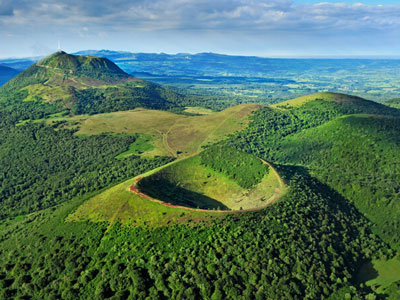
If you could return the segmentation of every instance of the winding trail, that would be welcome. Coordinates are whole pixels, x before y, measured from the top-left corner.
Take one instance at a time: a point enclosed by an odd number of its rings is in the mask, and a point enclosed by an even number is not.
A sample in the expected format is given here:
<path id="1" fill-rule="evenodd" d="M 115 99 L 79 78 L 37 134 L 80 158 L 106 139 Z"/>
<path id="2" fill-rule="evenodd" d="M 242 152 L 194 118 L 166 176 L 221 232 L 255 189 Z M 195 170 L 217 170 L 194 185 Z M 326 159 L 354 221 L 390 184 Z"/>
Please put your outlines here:
<path id="1" fill-rule="evenodd" d="M 137 188 L 137 184 L 142 178 L 147 176 L 141 175 L 135 179 L 134 183 L 130 186 L 129 191 L 151 201 L 165 206 L 193 211 L 213 213 L 234 213 L 247 212 L 259 210 L 271 205 L 279 199 L 282 194 L 281 192 L 286 189 L 286 185 L 281 177 L 274 167 L 269 163 L 263 159 L 259 158 L 264 164 L 268 165 L 274 174 L 277 179 L 279 183 L 280 187 L 275 189 L 275 193 L 269 198 L 266 205 L 249 209 L 239 210 L 213 210 L 193 208 L 188 207 L 184 206 L 176 205 L 153 198 L 148 195 L 143 193 Z M 186 158 L 177 160 L 172 163 L 173 164 L 183 160 L 194 156 L 199 153 L 195 153 Z M 152 174 L 146 175 L 148 176 Z"/>

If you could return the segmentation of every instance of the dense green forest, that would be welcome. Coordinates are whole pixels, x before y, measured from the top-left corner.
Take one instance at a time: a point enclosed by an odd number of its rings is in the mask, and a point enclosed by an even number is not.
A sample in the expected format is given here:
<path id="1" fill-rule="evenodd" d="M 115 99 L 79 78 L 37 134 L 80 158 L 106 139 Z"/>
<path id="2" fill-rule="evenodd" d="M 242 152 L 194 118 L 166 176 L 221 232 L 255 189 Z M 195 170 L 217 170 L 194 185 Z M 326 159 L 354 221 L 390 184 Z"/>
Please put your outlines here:
<path id="1" fill-rule="evenodd" d="M 200 153 L 201 163 L 206 166 L 225 175 L 229 178 L 235 180 L 242 188 L 248 189 L 259 183 L 268 171 L 268 167 L 264 164 L 256 157 L 229 147 L 213 146 Z"/>
<path id="2" fill-rule="evenodd" d="M 375 223 L 374 231 L 379 234 L 394 247 L 399 249 L 400 245 L 399 226 L 400 207 L 398 201 L 400 176 L 398 148 L 400 144 L 398 133 L 400 128 L 400 119 L 394 116 L 398 115 L 398 110 L 388 110 L 385 106 L 368 107 L 347 110 L 350 112 L 383 114 L 387 116 L 357 115 L 350 117 L 334 119 L 345 114 L 347 107 L 342 108 L 335 103 L 314 101 L 305 104 L 300 107 L 286 110 L 274 110 L 267 108 L 258 111 L 253 115 L 253 120 L 247 129 L 231 138 L 229 144 L 238 148 L 257 155 L 267 160 L 281 164 L 297 165 L 305 167 L 323 182 L 330 186 L 350 200 Z"/>
<path id="3" fill-rule="evenodd" d="M 136 156 L 131 156 L 120 160 L 115 158 L 119 154 L 127 150 L 130 144 L 134 142 L 135 136 L 116 136 L 102 135 L 83 137 L 77 137 L 73 135 L 74 131 L 54 128 L 40 123 L 28 123 L 20 126 L 4 126 L 0 128 L 0 183 L 0 205 L 1 209 L 0 218 L 18 215 L 45 208 L 89 192 L 98 190 L 109 185 L 169 162 L 171 158 L 142 159 Z"/>
<path id="4" fill-rule="evenodd" d="M 275 161 L 306 166 L 319 178 L 331 186 L 355 204 L 357 208 L 376 224 L 374 231 L 395 248 L 400 250 L 400 174 L 399 153 L 400 139 L 398 133 L 400 129 L 400 119 L 389 117 L 377 117 L 369 115 L 355 115 L 338 119 L 320 127 L 288 137 L 276 146 L 280 151 L 274 154 Z"/>
<path id="5" fill-rule="evenodd" d="M 306 176 L 299 176 L 290 171 L 290 192 L 277 204 L 257 212 L 228 215 L 223 219 L 197 225 L 185 224 L 158 228 L 124 227 L 117 223 L 108 230 L 105 223 L 64 223 L 64 219 L 70 210 L 85 199 L 65 203 L 57 208 L 49 209 L 20 218 L 2 221 L 0 225 L 1 254 L 0 271 L 1 298 L 66 299 L 128 299 L 327 299 L 361 299 L 373 291 L 360 289 L 352 284 L 352 277 L 364 259 L 384 255 L 390 258 L 393 254 L 370 231 L 367 220 L 342 198 L 316 180 Z"/>
<path id="6" fill-rule="evenodd" d="M 33 120 L 45 118 L 53 114 L 61 112 L 66 111 L 59 103 L 51 104 L 47 103 L 43 103 L 27 102 L 22 101 L 26 94 L 26 91 L 11 95 L 7 93 L 0 92 L 0 128 L 12 126 L 24 120 Z"/>

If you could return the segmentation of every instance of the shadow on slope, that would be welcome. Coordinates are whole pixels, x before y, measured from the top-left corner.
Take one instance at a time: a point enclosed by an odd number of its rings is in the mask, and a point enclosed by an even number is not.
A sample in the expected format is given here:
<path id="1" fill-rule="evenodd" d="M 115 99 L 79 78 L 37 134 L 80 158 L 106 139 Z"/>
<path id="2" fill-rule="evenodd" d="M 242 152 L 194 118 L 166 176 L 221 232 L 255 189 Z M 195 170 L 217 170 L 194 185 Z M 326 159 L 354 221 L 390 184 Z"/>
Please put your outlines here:
<path id="1" fill-rule="evenodd" d="M 140 191 L 146 194 L 151 197 L 162 201 L 170 204 L 183 206 L 193 208 L 208 209 L 229 210 L 229 208 L 222 203 L 214 199 L 199 193 L 191 191 L 172 183 L 166 179 L 161 177 L 145 177 L 138 182 L 138 187 Z"/>

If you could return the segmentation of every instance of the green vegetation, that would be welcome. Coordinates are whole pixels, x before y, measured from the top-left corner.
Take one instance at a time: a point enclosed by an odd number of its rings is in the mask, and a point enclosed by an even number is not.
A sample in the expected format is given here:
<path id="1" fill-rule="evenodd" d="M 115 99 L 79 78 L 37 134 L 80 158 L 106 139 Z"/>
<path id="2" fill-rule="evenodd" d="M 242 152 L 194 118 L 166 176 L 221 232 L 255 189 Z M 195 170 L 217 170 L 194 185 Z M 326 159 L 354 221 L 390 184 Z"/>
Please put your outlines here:
<path id="1" fill-rule="evenodd" d="M 213 110 L 207 108 L 201 107 L 186 107 L 186 110 L 185 108 L 184 112 L 197 115 L 205 115 L 213 113 Z"/>
<path id="2" fill-rule="evenodd" d="M 155 109 L 173 109 L 181 111 L 185 109 L 184 97 L 178 94 L 151 83 L 140 80 L 126 73 L 108 59 L 96 57 L 84 57 L 61 52 L 52 55 L 41 60 L 18 75 L 0 88 L 0 98 L 7 99 L 23 94 L 22 100 L 28 101 L 52 103 L 75 114 L 92 114 L 133 109 L 137 107 L 145 107 Z"/>
<path id="3" fill-rule="evenodd" d="M 367 263 L 362 266 L 358 275 L 357 274 L 357 279 L 360 283 L 364 283 L 368 287 L 370 287 L 378 293 L 381 294 L 385 294 L 385 292 L 388 288 L 391 295 L 390 290 L 395 287 L 393 286 L 400 284 L 400 261 L 399 256 L 391 259 L 377 259 Z M 397 295 L 399 295 L 400 289 L 397 289 Z"/>
<path id="4" fill-rule="evenodd" d="M 107 189 L 92 197 L 84 203 L 75 211 L 65 219 L 69 222 L 106 222 L 110 227 L 117 224 L 122 224 L 129 227 L 153 228 L 169 226 L 179 224 L 194 224 L 202 222 L 207 222 L 220 215 L 211 215 L 205 212 L 191 211 L 183 209 L 174 208 L 159 204 L 130 191 L 130 188 L 134 183 L 136 179 L 130 179 L 122 183 Z"/>
<path id="5" fill-rule="evenodd" d="M 400 98 L 393 98 L 395 99 L 391 99 L 384 102 L 382 103 L 384 104 L 394 108 L 400 109 Z"/>
<path id="6" fill-rule="evenodd" d="M 399 158 L 398 146 L 400 142 L 398 136 L 400 125 L 397 110 L 366 101 L 361 105 L 350 103 L 338 104 L 334 102 L 315 100 L 304 104 L 300 107 L 284 110 L 275 110 L 267 108 L 256 112 L 248 128 L 231 139 L 230 144 L 238 148 L 257 155 L 267 160 L 281 164 L 292 164 L 306 167 L 316 177 L 340 193 L 350 201 L 376 225 L 372 229 L 393 247 L 399 249 L 400 245 L 399 226 L 400 209 L 398 199 L 400 170 L 397 163 Z M 386 114 L 387 116 L 360 115 L 336 119 L 341 115 L 360 112 L 369 113 Z"/>
<path id="7" fill-rule="evenodd" d="M 253 111 L 261 107 L 258 105 L 241 105 L 227 109 L 223 111 L 201 116 L 191 116 L 156 110 L 138 109 L 131 111 L 124 111 L 105 114 L 99 114 L 91 116 L 78 116 L 67 118 L 52 119 L 48 122 L 50 125 L 58 121 L 66 122 L 65 127 L 78 129 L 76 135 L 95 135 L 104 133 L 117 134 L 121 133 L 131 135 L 138 134 L 145 134 L 152 137 L 151 143 L 155 148 L 146 152 L 142 155 L 149 156 L 162 156 L 164 155 L 181 157 L 190 155 L 198 152 L 205 146 L 224 139 L 230 134 L 242 129 L 248 124 L 248 117 Z"/>
<path id="8" fill-rule="evenodd" d="M 243 188 L 247 189 L 252 187 L 261 182 L 262 179 L 268 171 L 268 167 L 256 157 L 234 149 L 235 148 L 217 146 L 216 147 L 212 147 L 200 153 L 201 163 L 227 176 L 239 184 Z"/>
<path id="9" fill-rule="evenodd" d="M 139 155 L 143 154 L 143 153 L 154 149 L 154 147 L 150 142 L 152 141 L 152 137 L 148 135 L 140 134 L 136 134 L 133 136 L 134 140 L 130 145 L 128 150 L 115 157 L 118 159 L 122 159 L 129 156 L 135 155 Z"/>
<path id="10" fill-rule="evenodd" d="M 289 100 L 281 102 L 271 105 L 271 107 L 280 108 L 286 108 L 297 107 L 302 105 L 311 101 L 320 100 L 329 101 L 339 103 L 362 105 L 364 104 L 366 100 L 359 97 L 350 95 L 337 93 L 327 92 L 320 92 L 313 94 L 304 96 Z"/>
<path id="11" fill-rule="evenodd" d="M 400 183 L 399 179 L 400 167 L 398 163 L 400 139 L 398 133 L 400 129 L 400 118 L 379 117 L 368 115 L 357 115 L 344 117 L 311 130 L 288 137 L 281 142 L 278 147 L 283 150 L 274 155 L 275 160 L 280 162 L 301 164 L 311 169 L 313 174 L 334 188 L 355 204 L 357 208 L 376 224 L 374 231 L 395 248 L 400 249 L 400 192 Z"/>
<path id="12" fill-rule="evenodd" d="M 216 150 L 213 149 L 203 156 L 203 152 L 196 156 L 176 162 L 149 176 L 144 176 L 137 184 L 138 189 L 145 194 L 153 198 L 166 203 L 193 208 L 207 209 L 228 210 L 254 209 L 263 207 L 274 201 L 285 192 L 285 186 L 281 186 L 276 174 L 272 172 L 268 172 L 268 167 L 258 159 L 248 154 L 240 153 L 233 149 L 225 149 L 229 151 L 223 153 L 224 164 L 219 165 L 218 169 L 211 168 L 203 163 L 204 159 L 209 157 Z M 253 165 L 252 171 L 248 169 L 249 165 L 245 167 L 238 165 L 238 159 L 243 159 L 245 156 Z M 226 168 L 221 171 L 220 167 L 227 167 L 229 164 L 236 165 L 235 169 L 228 168 L 228 170 L 235 173 L 225 174 Z M 239 183 L 247 183 L 246 187 L 241 186 Z M 230 178 L 232 174 L 237 176 L 234 178 Z M 254 174 L 257 178 L 252 177 Z"/>
<path id="13" fill-rule="evenodd" d="M 141 173 L 149 168 L 153 168 L 171 160 L 167 158 L 159 158 L 152 160 L 143 160 L 136 156 L 131 156 L 122 160 L 118 160 L 113 157 L 126 150 L 133 141 L 134 137 L 101 135 L 85 137 L 77 137 L 73 135 L 74 131 L 63 129 L 54 130 L 54 128 L 40 124 L 29 124 L 13 127 L 3 127 L 0 131 L 0 163 L 2 167 L 0 173 L 1 187 L 0 185 L 1 210 L 0 219 L 42 209 L 71 199 L 76 196 L 91 192 Z"/>
<path id="14" fill-rule="evenodd" d="M 188 106 L 197 107 L 196 98 L 184 97 L 131 77 L 103 59 L 71 57 L 63 53 L 40 62 L 0 90 L 0 299 L 328 299 L 373 299 L 377 297 L 397 299 L 400 284 L 396 249 L 400 250 L 399 163 L 399 110 L 355 97 L 335 94 L 318 94 L 271 108 L 254 105 L 244 105 L 201 116 L 178 115 L 170 112 L 141 109 L 106 114 L 65 117 L 66 110 L 91 114 L 143 106 L 181 112 Z M 255 211 L 235 212 L 213 212 L 171 207 L 171 203 L 196 207 L 233 209 L 259 208 Z M 357 276 L 369 260 L 376 271 L 375 277 L 363 278 L 357 283 Z M 272 162 L 291 187 L 285 194 L 283 184 L 273 168 L 267 168 L 256 156 Z M 205 147 L 204 153 L 172 162 L 172 157 L 194 155 Z M 283 195 L 274 205 L 266 205 Z M 248 114 L 254 111 L 249 124 Z"/>
<path id="15" fill-rule="evenodd" d="M 366 295 L 351 285 L 351 279 L 362 257 L 372 258 L 372 253 L 384 253 L 384 247 L 376 237 L 372 237 L 367 223 L 357 211 L 336 195 L 327 193 L 327 189 L 311 178 L 293 176 L 290 190 L 283 200 L 261 211 L 221 216 L 210 223 L 190 224 L 156 227 L 146 225 L 137 227 L 122 226 L 118 221 L 111 226 L 102 222 L 64 222 L 65 218 L 83 199 L 67 202 L 57 207 L 12 220 L 5 220 L 0 223 L 0 266 L 1 298 L 8 299 L 22 297 L 30 297 L 35 299 L 88 298 L 102 299 L 106 298 L 163 299 L 219 299 L 223 298 L 248 299 L 253 297 L 257 299 L 322 299 L 346 289 L 353 299 L 361 299 Z"/>
<path id="16" fill-rule="evenodd" d="M 130 81 L 116 86 L 109 86 L 83 89 L 75 92 L 76 101 L 72 108 L 72 114 L 92 114 L 126 110 L 133 109 L 137 107 L 142 107 L 156 109 L 172 109 L 177 107 L 177 102 L 180 102 L 181 96 L 172 92 L 168 91 L 157 85 L 145 82 Z"/>
<path id="17" fill-rule="evenodd" d="M 75 86 L 84 86 L 90 83 L 94 84 L 107 83 L 116 83 L 122 80 L 135 79 L 123 71 L 108 59 L 96 57 L 84 57 L 76 55 L 71 55 L 64 52 L 57 52 L 41 60 L 34 64 L 5 84 L 1 90 L 20 90 L 25 87 L 37 84 L 42 84 L 58 86 L 66 85 Z M 78 77 L 81 80 L 77 81 Z"/>

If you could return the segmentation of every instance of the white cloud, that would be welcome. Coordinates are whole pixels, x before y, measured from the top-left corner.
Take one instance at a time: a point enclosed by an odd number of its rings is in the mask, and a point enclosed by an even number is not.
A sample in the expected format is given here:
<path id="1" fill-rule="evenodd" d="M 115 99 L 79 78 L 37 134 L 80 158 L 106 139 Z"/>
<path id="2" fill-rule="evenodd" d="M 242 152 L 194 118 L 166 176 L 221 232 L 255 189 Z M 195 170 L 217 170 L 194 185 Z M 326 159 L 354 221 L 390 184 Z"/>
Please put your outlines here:
<path id="1" fill-rule="evenodd" d="M 145 0 L 131 1 L 125 0 L 103 1 L 85 1 L 71 0 L 67 1 L 41 0 L 35 2 L 0 0 L 0 14 L 11 16 L 10 12 L 19 11 L 19 15 L 14 15 L 15 19 L 25 16 L 23 19 L 25 24 L 33 22 L 39 26 L 47 24 L 74 25 L 81 26 L 83 22 L 88 22 L 99 27 L 114 27 L 118 28 L 126 26 L 138 29 L 163 29 L 178 30 L 197 29 L 230 30 L 240 26 L 241 30 L 260 30 L 269 29 L 290 30 L 313 29 L 318 30 L 329 26 L 331 30 L 352 28 L 356 30 L 368 26 L 384 30 L 387 24 L 400 26 L 400 5 L 384 6 L 386 5 L 370 6 L 359 3 L 351 5 L 340 3 L 326 3 L 296 5 L 286 0 L 261 1 L 245 0 L 219 0 L 173 0 L 169 1 L 159 0 Z"/>
<path id="2" fill-rule="evenodd" d="M 51 31 L 56 35 L 74 36 L 78 35 L 82 38 L 110 38 L 119 33 L 163 33 L 177 36 L 185 32 L 198 32 L 201 37 L 211 33 L 244 40 L 249 36 L 262 38 L 266 36 L 286 45 L 285 39 L 289 41 L 295 36 L 300 39 L 318 40 L 341 36 L 347 40 L 364 35 L 369 38 L 387 36 L 392 37 L 396 32 L 400 32 L 400 5 L 376 5 L 333 3 L 326 2 L 315 4 L 295 4 L 290 0 L 129 0 L 95 0 L 67 0 L 63 1 L 49 0 L 0 0 L 0 33 L 25 34 L 39 37 Z"/>

